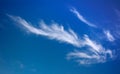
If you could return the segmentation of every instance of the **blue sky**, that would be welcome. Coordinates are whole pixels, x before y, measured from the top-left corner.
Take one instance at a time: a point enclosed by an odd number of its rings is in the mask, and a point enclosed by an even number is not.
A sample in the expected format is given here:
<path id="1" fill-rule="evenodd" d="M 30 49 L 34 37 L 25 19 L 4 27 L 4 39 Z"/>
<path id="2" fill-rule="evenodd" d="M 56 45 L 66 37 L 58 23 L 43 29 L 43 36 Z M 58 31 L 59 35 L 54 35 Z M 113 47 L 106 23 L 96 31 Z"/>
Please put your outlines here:
<path id="1" fill-rule="evenodd" d="M 119 57 L 120 51 L 120 23 L 120 1 L 116 0 L 112 1 L 112 0 L 76 0 L 59 0 L 61 1 L 55 0 L 19 0 L 0 0 L 0 74 L 119 74 L 120 72 L 120 59 L 119 61 L 120 55 Z"/>

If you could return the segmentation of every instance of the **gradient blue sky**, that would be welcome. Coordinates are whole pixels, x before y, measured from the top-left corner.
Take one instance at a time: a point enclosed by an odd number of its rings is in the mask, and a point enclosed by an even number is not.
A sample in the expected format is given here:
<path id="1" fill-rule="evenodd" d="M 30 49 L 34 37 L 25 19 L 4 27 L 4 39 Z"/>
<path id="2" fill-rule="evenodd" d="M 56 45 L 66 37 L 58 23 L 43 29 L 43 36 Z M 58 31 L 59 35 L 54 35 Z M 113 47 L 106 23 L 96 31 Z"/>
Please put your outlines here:
<path id="1" fill-rule="evenodd" d="M 120 74 L 120 55 L 119 57 L 120 51 L 120 1 L 118 0 L 0 0 L 0 74 Z M 40 23 L 42 19 L 48 28 L 40 27 L 44 23 Z M 86 54 L 90 54 L 88 56 L 81 54 L 82 52 Z M 94 58 L 92 55 L 98 56 L 97 57 Z M 37 29 L 34 32 L 33 29 Z M 32 28 L 25 27 L 28 26 Z M 38 31 L 41 30 L 42 32 Z M 71 31 L 68 30 L 71 29 Z M 77 53 L 78 51 L 79 55 Z M 109 56 L 112 55 L 112 57 Z M 95 25 L 93 26 L 90 25 Z M 77 37 L 74 36 L 76 35 Z M 83 61 L 82 63 L 80 62 Z"/>

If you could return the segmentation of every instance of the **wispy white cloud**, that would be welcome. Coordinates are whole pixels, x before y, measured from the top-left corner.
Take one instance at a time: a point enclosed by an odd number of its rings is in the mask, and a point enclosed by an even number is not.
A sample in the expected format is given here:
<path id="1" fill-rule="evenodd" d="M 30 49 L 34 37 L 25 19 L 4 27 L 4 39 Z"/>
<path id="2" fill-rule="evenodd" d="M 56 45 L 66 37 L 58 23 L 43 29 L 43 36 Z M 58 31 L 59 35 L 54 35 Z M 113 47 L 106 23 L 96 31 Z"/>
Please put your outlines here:
<path id="1" fill-rule="evenodd" d="M 76 15 L 79 20 L 83 22 L 89 26 L 94 27 L 96 28 L 97 26 L 90 22 L 85 19 L 75 8 L 71 8 L 70 11 Z"/>
<path id="2" fill-rule="evenodd" d="M 81 64 L 89 64 L 102 63 L 106 61 L 101 58 L 100 57 L 100 56 L 93 54 L 92 55 L 85 52 L 78 51 L 74 51 L 67 54 L 67 56 L 68 59 L 75 59 L 75 61 Z"/>
<path id="3" fill-rule="evenodd" d="M 106 62 L 108 58 L 113 58 L 113 52 L 111 50 L 107 49 L 106 49 L 100 44 L 99 44 L 92 40 L 86 35 L 84 37 L 83 43 L 84 47 L 87 47 L 87 49 L 81 52 L 82 51 L 76 51 L 76 50 L 72 52 L 70 52 L 67 56 L 68 59 L 77 59 L 75 60 L 81 64 L 88 64 L 101 63 Z M 108 55 L 110 56 L 107 56 Z"/>
<path id="4" fill-rule="evenodd" d="M 20 17 L 13 16 L 9 15 L 9 17 L 10 17 L 15 21 L 23 26 L 24 26 L 24 27 L 26 30 L 38 35 L 40 35 L 48 37 L 48 38 L 57 40 L 61 42 L 65 42 L 73 45 L 78 47 L 82 45 L 80 45 L 80 40 L 79 40 L 77 35 L 75 34 L 73 30 L 69 29 L 68 31 L 64 30 L 64 27 L 62 26 L 60 26 L 56 23 L 52 23 L 50 26 L 46 25 L 44 21 L 41 21 L 40 24 L 40 28 L 36 28 L 34 27 L 29 23 Z"/>
<path id="5" fill-rule="evenodd" d="M 115 40 L 115 39 L 111 33 L 109 32 L 111 31 L 105 30 L 104 33 L 108 40 L 112 42 Z"/>
<path id="6" fill-rule="evenodd" d="M 26 21 L 20 17 L 13 16 L 9 15 L 9 17 L 17 23 L 23 26 L 24 29 L 25 27 L 26 31 L 32 32 L 31 33 L 47 37 L 47 38 L 56 40 L 60 42 L 64 42 L 72 45 L 78 48 L 78 50 L 76 51 L 71 52 L 67 54 L 67 58 L 71 59 L 75 59 L 75 60 L 79 61 L 80 64 L 86 64 L 101 63 L 106 61 L 108 57 L 109 58 L 112 58 L 113 54 L 112 56 L 112 51 L 104 48 L 102 45 L 92 40 L 86 35 L 82 38 L 81 38 L 71 29 L 65 30 L 64 27 L 59 25 L 60 24 L 55 23 L 51 23 L 51 25 L 48 25 L 43 21 L 40 22 L 40 27 L 38 28 L 35 27 L 31 24 Z M 83 48 L 84 47 L 88 48 L 83 51 L 77 51 Z M 109 56 L 109 57 L 107 56 L 108 54 Z"/>

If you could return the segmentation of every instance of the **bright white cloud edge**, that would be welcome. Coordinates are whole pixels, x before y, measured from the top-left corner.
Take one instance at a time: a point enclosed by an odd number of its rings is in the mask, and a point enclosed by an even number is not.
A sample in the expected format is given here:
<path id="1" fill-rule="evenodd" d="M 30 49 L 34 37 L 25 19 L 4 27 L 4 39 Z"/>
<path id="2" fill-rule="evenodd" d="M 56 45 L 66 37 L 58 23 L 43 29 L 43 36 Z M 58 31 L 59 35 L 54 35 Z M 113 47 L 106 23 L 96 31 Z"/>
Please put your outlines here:
<path id="1" fill-rule="evenodd" d="M 80 64 L 88 64 L 101 63 L 106 62 L 108 58 L 113 58 L 113 52 L 111 50 L 107 49 L 106 49 L 100 44 L 99 44 L 96 42 L 92 40 L 86 35 L 84 35 L 83 39 L 79 39 L 81 38 L 79 37 L 78 36 L 72 29 L 69 29 L 68 31 L 63 28 L 65 27 L 58 25 L 60 24 L 54 23 L 50 23 L 52 24 L 48 26 L 44 21 L 41 21 L 40 23 L 40 27 L 38 28 L 35 27 L 20 17 L 17 16 L 7 15 L 18 24 L 22 25 L 26 30 L 27 31 L 31 32 L 31 33 L 47 37 L 47 38 L 56 40 L 60 42 L 64 42 L 72 45 L 78 48 L 77 50 L 76 48 L 77 51 L 73 51 L 67 54 L 67 58 L 76 60 L 78 63 L 78 60 Z M 82 47 L 87 47 L 87 49 L 83 51 L 79 51 Z M 90 54 L 91 53 L 93 54 Z"/>

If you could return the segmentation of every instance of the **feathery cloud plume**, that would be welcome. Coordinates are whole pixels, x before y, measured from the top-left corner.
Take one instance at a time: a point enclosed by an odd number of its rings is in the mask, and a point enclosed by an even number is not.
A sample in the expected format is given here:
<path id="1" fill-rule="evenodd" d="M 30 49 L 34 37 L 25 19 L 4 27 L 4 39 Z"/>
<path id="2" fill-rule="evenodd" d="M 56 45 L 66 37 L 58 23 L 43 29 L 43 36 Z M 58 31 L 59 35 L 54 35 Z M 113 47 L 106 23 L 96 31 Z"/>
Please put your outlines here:
<path id="1" fill-rule="evenodd" d="M 113 58 L 113 54 L 111 50 L 107 49 L 106 49 L 100 44 L 99 44 L 92 40 L 86 35 L 84 37 L 83 43 L 84 47 L 87 47 L 87 49 L 85 49 L 85 50 L 81 52 L 82 51 L 78 50 L 80 51 L 76 50 L 67 54 L 67 58 L 70 59 L 77 59 L 75 60 L 81 64 L 90 64 L 101 63 L 106 62 L 108 58 Z M 107 56 L 108 55 L 110 56 Z"/>
<path id="2" fill-rule="evenodd" d="M 67 58 L 71 59 L 75 59 L 75 60 L 79 61 L 80 64 L 88 64 L 101 63 L 106 61 L 108 59 L 106 58 L 111 58 L 113 57 L 112 52 L 111 50 L 106 49 L 100 44 L 99 44 L 96 42 L 92 40 L 86 35 L 82 38 L 84 39 L 80 39 L 80 37 L 78 37 L 78 36 L 72 29 L 66 30 L 65 31 L 64 27 L 59 25 L 60 24 L 54 23 L 50 23 L 52 24 L 48 26 L 44 21 L 42 21 L 40 23 L 40 27 L 38 28 L 35 27 L 31 24 L 26 21 L 20 17 L 9 15 L 8 16 L 17 23 L 21 25 L 28 31 L 34 34 L 35 34 L 47 37 L 47 38 L 56 40 L 60 42 L 64 42 L 72 45 L 78 48 L 78 50 L 82 49 L 84 47 L 88 48 L 83 51 L 74 51 L 67 54 Z M 107 56 L 108 55 L 110 56 Z"/>
<path id="3" fill-rule="evenodd" d="M 21 24 L 23 27 L 24 25 L 24 27 L 26 30 L 38 35 L 40 35 L 48 37 L 48 38 L 57 40 L 61 42 L 65 42 L 73 45 L 78 47 L 82 45 L 80 45 L 80 40 L 79 40 L 77 35 L 75 34 L 73 30 L 69 29 L 68 31 L 64 30 L 64 27 L 63 26 L 59 26 L 57 23 L 53 23 L 49 26 L 44 23 L 46 22 L 42 21 L 40 23 L 40 28 L 36 28 L 34 27 L 29 23 L 20 17 L 13 16 L 9 15 L 10 19 L 11 18 L 19 24 Z"/>

